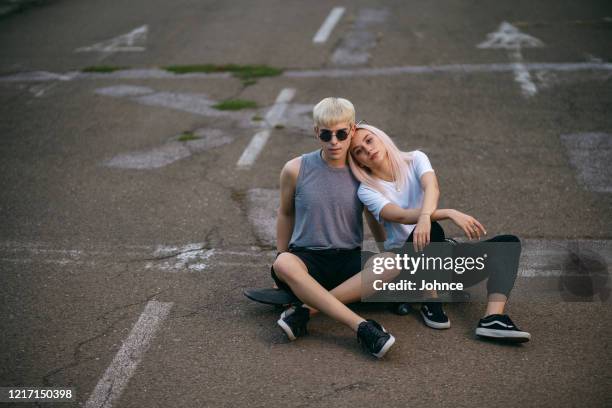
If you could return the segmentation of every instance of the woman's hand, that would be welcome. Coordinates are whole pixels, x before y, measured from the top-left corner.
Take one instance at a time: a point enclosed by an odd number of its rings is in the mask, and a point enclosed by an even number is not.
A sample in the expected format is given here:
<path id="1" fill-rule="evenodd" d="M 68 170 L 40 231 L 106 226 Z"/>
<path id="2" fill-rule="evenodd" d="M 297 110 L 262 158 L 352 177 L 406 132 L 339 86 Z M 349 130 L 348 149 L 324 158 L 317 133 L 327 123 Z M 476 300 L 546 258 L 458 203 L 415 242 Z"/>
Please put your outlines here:
<path id="1" fill-rule="evenodd" d="M 461 228 L 469 239 L 480 239 L 482 235 L 486 235 L 487 233 L 483 225 L 477 220 L 473 217 L 469 215 L 453 209 L 450 215 L 450 219 L 460 228 Z"/>
<path id="2" fill-rule="evenodd" d="M 424 250 L 425 246 L 429 244 L 430 240 L 431 226 L 431 219 L 430 214 L 423 213 L 419 217 L 417 224 L 413 232 L 413 245 L 416 252 Z"/>

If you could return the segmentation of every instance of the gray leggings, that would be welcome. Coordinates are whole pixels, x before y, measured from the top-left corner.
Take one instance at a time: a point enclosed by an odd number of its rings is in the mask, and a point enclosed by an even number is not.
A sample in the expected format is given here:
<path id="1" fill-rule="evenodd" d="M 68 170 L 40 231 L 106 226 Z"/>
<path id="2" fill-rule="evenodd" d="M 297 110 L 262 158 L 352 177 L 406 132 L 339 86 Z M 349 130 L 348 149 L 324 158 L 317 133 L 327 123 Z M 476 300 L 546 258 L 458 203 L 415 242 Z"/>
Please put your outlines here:
<path id="1" fill-rule="evenodd" d="M 495 252 L 495 256 L 489 258 L 492 262 L 487 262 L 487 267 L 481 271 L 475 270 L 460 275 L 454 274 L 454 282 L 459 282 L 463 283 L 464 287 L 470 287 L 479 283 L 488 278 L 487 285 L 487 290 L 488 294 L 497 293 L 503 294 L 508 297 L 514 285 L 517 275 L 519 261 L 521 248 L 519 238 L 513 235 L 499 235 L 490 239 L 473 243 L 460 243 L 453 247 L 453 256 L 470 257 L 478 257 L 483 255 L 485 251 L 491 249 L 492 245 L 481 245 L 481 243 L 516 243 L 516 244 L 504 246 Z M 444 230 L 438 222 L 433 221 L 431 227 L 430 242 L 445 242 L 445 237 Z M 413 242 L 413 233 L 408 237 L 407 242 Z"/>

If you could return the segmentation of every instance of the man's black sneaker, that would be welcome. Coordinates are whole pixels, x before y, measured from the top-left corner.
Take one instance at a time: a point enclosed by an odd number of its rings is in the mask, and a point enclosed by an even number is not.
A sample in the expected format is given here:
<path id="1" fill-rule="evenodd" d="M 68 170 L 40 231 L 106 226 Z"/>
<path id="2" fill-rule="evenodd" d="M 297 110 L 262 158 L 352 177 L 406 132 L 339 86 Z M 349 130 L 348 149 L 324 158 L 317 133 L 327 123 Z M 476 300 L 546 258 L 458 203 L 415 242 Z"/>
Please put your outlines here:
<path id="1" fill-rule="evenodd" d="M 285 310 L 281 315 L 277 323 L 287 335 L 290 340 L 294 340 L 298 337 L 307 334 L 307 326 L 310 316 L 310 310 L 300 305 L 296 305 Z"/>
<path id="2" fill-rule="evenodd" d="M 378 323 L 373 320 L 366 320 L 359 325 L 357 333 L 357 337 L 359 342 L 366 351 L 378 358 L 382 358 L 394 343 L 396 338 L 390 334 Z"/>
<path id="3" fill-rule="evenodd" d="M 442 303 L 436 302 L 428 302 L 422 304 L 420 312 L 425 324 L 430 327 L 436 329 L 447 329 L 451 327 L 450 322 L 442 307 Z"/>
<path id="4" fill-rule="evenodd" d="M 487 338 L 519 343 L 530 341 L 530 333 L 522 331 L 512 322 L 508 315 L 494 314 L 485 317 L 480 320 L 476 329 L 476 335 Z"/>

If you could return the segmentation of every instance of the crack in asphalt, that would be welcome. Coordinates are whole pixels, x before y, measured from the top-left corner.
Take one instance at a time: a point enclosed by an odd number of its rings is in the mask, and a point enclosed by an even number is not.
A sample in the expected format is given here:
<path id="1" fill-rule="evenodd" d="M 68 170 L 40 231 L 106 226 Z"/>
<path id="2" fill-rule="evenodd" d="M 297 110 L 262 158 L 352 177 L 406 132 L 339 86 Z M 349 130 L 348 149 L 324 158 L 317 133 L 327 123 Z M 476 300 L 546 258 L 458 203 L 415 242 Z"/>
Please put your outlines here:
<path id="1" fill-rule="evenodd" d="M 296 408 L 305 407 L 309 406 L 316 402 L 319 402 L 325 399 L 330 397 L 335 396 L 341 393 L 348 392 L 359 389 L 364 389 L 373 386 L 373 384 L 368 382 L 358 381 L 353 383 L 343 386 L 335 388 L 330 392 L 325 393 L 316 397 L 310 398 L 305 402 L 299 405 L 296 405 Z"/>
<path id="2" fill-rule="evenodd" d="M 50 378 L 63 371 L 80 365 L 80 364 L 96 359 L 93 357 L 81 358 L 81 349 L 86 345 L 108 334 L 118 323 L 131 317 L 129 313 L 125 313 L 115 320 L 110 323 L 104 330 L 97 334 L 79 342 L 75 346 L 73 352 L 73 358 L 71 362 L 67 364 L 48 371 L 42 378 L 43 384 L 48 387 L 53 386 Z M 116 307 L 109 311 L 105 312 L 94 320 L 98 321 L 102 319 L 106 320 L 108 315 L 119 310 L 130 308 L 130 307 L 146 303 L 167 290 L 162 290 L 148 296 L 145 300 L 138 302 L 124 305 Z"/>

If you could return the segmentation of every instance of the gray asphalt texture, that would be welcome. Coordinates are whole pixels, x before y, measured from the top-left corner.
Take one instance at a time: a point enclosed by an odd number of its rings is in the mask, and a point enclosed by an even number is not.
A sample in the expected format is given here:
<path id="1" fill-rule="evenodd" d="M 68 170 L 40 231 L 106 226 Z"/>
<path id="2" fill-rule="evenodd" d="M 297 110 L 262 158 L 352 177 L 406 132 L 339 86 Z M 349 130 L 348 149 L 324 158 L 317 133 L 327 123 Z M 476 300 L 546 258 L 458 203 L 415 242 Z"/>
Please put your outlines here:
<path id="1" fill-rule="evenodd" d="M 343 96 L 355 103 L 358 118 L 385 129 L 404 150 L 422 149 L 429 155 L 443 191 L 440 207 L 454 207 L 476 216 L 492 234 L 511 233 L 528 239 L 612 239 L 612 194 L 590 191 L 580 179 L 561 140 L 562 134 L 612 133 L 612 71 L 586 70 L 532 74 L 538 93 L 526 98 L 510 72 L 451 73 L 343 78 L 262 78 L 245 88 L 238 78 L 164 79 L 82 79 L 34 82 L 0 81 L 0 386 L 67 386 L 76 388 L 78 405 L 84 404 L 150 299 L 175 303 L 115 407 L 383 406 L 536 406 L 541 407 L 612 406 L 611 302 L 606 298 L 570 302 L 553 298 L 541 299 L 529 280 L 520 278 L 507 312 L 520 327 L 532 333 L 532 341 L 517 347 L 477 340 L 472 332 L 485 307 L 483 303 L 449 304 L 446 309 L 454 327 L 444 332 L 425 328 L 416 312 L 400 318 L 378 304 L 354 305 L 360 313 L 383 323 L 398 339 L 388 356 L 380 361 L 363 354 L 350 330 L 320 315 L 310 323 L 310 336 L 289 343 L 275 323 L 280 311 L 246 300 L 243 288 L 270 285 L 269 266 L 275 251 L 256 231 L 247 214 L 249 189 L 278 189 L 278 173 L 287 160 L 318 147 L 313 135 L 304 129 L 305 115 L 276 129 L 251 170 L 237 170 L 235 164 L 257 129 L 248 119 L 266 113 L 283 87 L 297 89 L 292 104 L 310 106 L 329 95 Z M 357 1 L 348 4 L 290 1 L 136 1 L 62 0 L 42 3 L 0 18 L 0 77 L 34 71 L 64 73 L 95 65 L 150 68 L 179 64 L 262 64 L 292 70 L 430 65 L 509 63 L 507 51 L 476 48 L 504 20 L 544 42 L 546 47 L 522 49 L 524 62 L 612 62 L 612 3 L 604 1 L 477 2 Z M 129 98 L 100 95 L 96 90 L 120 85 L 146 87 L 157 92 L 204 95 L 214 101 L 236 98 L 255 100 L 259 107 L 226 118 L 143 104 Z M 114 156 L 162 147 L 184 131 L 216 129 L 232 141 L 154 169 L 121 169 L 103 165 Z M 377 39 L 366 64 L 346 67 L 332 64 L 331 59 L 363 9 L 387 10 L 386 21 L 369 26 Z M 113 38 L 146 24 L 149 28 L 143 52 L 74 52 L 78 48 Z M 191 269 L 180 263 L 181 247 L 192 243 L 214 252 L 206 270 Z M 313 45 L 312 38 L 333 6 L 346 6 L 346 12 L 325 44 Z M 159 256 L 158 246 L 176 246 L 170 256 Z M 445 223 L 449 235 L 458 236 L 460 231 Z"/>

